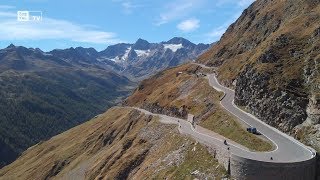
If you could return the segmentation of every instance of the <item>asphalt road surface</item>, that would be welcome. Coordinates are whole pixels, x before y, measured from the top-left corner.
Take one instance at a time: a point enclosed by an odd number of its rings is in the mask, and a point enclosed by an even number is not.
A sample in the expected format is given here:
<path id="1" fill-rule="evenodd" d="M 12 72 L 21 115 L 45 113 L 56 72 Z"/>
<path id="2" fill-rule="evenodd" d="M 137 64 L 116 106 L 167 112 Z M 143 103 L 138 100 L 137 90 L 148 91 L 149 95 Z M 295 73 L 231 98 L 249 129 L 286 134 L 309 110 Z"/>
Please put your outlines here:
<path id="1" fill-rule="evenodd" d="M 240 120 L 252 127 L 256 127 L 258 131 L 275 144 L 276 149 L 270 152 L 257 152 L 237 151 L 239 150 L 233 151 L 234 154 L 251 159 L 264 161 L 281 162 L 298 162 L 308 160 L 315 156 L 315 151 L 311 148 L 304 145 L 298 141 L 284 133 L 268 125 L 252 115 L 244 111 L 237 107 L 234 103 L 234 98 L 235 94 L 233 90 L 230 89 L 219 84 L 214 74 L 210 74 L 208 77 L 210 86 L 211 86 L 217 90 L 225 93 L 225 97 L 220 101 L 221 105 L 231 114 L 235 116 Z M 269 159 L 273 156 L 273 160 Z"/>
<path id="2" fill-rule="evenodd" d="M 159 116 L 162 123 L 175 124 L 179 125 L 179 131 L 184 134 L 190 135 L 196 140 L 207 145 L 219 146 L 236 155 L 241 157 L 260 161 L 285 163 L 288 162 L 299 162 L 308 160 L 314 157 L 316 151 L 311 148 L 304 145 L 298 141 L 284 133 L 268 125 L 252 115 L 238 108 L 233 102 L 235 93 L 230 89 L 219 84 L 214 74 L 208 74 L 208 78 L 210 86 L 217 90 L 225 93 L 225 95 L 220 102 L 223 107 L 231 114 L 235 116 L 249 126 L 256 127 L 258 131 L 270 140 L 274 144 L 276 148 L 272 151 L 268 152 L 253 152 L 236 143 L 227 141 L 228 145 L 223 144 L 225 139 L 220 136 L 213 136 L 212 133 L 206 133 L 197 131 L 188 121 L 181 119 L 160 114 L 155 114 L 139 108 L 134 108 L 150 115 L 155 115 Z M 202 64 L 201 67 L 206 68 Z"/>

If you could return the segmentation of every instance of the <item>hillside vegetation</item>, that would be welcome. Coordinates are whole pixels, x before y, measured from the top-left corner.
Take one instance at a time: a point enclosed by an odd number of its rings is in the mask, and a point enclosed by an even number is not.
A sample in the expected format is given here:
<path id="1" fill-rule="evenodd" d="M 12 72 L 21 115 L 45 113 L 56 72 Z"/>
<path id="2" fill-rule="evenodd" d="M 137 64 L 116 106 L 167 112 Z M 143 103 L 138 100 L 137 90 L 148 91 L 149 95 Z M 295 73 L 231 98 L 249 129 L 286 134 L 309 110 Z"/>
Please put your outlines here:
<path id="1" fill-rule="evenodd" d="M 118 102 L 129 94 L 132 83 L 126 78 L 117 74 L 91 66 L 81 67 L 65 62 L 60 59 L 44 55 L 40 52 L 22 47 L 11 46 L 0 51 L 0 152 L 0 168 L 16 159 L 20 154 L 29 147 L 77 125 L 104 111 Z"/>
<path id="2" fill-rule="evenodd" d="M 255 151 L 266 151 L 272 148 L 271 144 L 256 136 L 246 132 L 245 128 L 232 116 L 228 115 L 220 105 L 219 98 L 223 95 L 216 91 L 208 85 L 208 81 L 202 73 L 211 73 L 197 65 L 187 64 L 164 71 L 142 82 L 132 95 L 124 103 L 125 107 L 114 107 L 83 124 L 73 128 L 46 141 L 40 143 L 28 149 L 14 162 L 0 170 L 0 179 L 121 179 L 161 179 L 165 178 L 174 179 L 222 179 L 227 177 L 226 170 L 214 158 L 213 151 L 195 141 L 190 137 L 180 134 L 176 125 L 169 125 L 160 123 L 158 117 L 147 115 L 127 106 L 133 106 L 145 108 L 151 111 L 184 118 L 187 113 L 194 113 L 198 124 L 214 131 Z"/>
<path id="3" fill-rule="evenodd" d="M 250 149 L 258 151 L 267 151 L 272 149 L 272 145 L 260 138 L 247 132 L 237 119 L 231 115 L 220 105 L 219 100 L 223 95 L 222 93 L 217 91 L 210 87 L 207 79 L 204 74 L 207 73 L 211 73 L 207 70 L 203 69 L 199 66 L 191 64 L 187 64 L 178 67 L 166 70 L 142 82 L 133 94 L 126 99 L 125 104 L 129 106 L 141 107 L 155 113 L 165 114 L 182 118 L 186 118 L 189 113 L 195 115 L 196 120 L 199 125 L 211 130 L 249 148 Z"/>
<path id="4" fill-rule="evenodd" d="M 44 52 L 38 48 L 29 48 L 11 45 L 6 48 L 0 50 L 0 168 L 16 159 L 28 147 L 84 122 L 97 114 L 102 112 L 126 98 L 141 79 L 148 77 L 168 67 L 172 67 L 196 58 L 210 46 L 205 44 L 196 45 L 185 39 L 176 37 L 167 42 L 151 43 L 141 39 L 132 44 L 122 43 L 110 46 L 99 52 L 93 48 L 73 47 L 65 49 L 55 49 L 49 52 Z M 180 45 L 178 50 L 167 48 L 166 43 L 170 45 Z"/>
<path id="5" fill-rule="evenodd" d="M 231 87 L 235 88 L 236 94 L 235 103 L 246 108 L 249 111 L 262 119 L 269 124 L 278 128 L 292 135 L 308 145 L 310 145 L 316 149 L 320 150 L 320 130 L 318 125 L 320 121 L 320 88 L 319 84 L 320 78 L 320 0 L 283 0 L 279 1 L 267 0 L 257 0 L 249 7 L 244 11 L 237 21 L 230 26 L 220 40 L 208 51 L 199 58 L 198 61 L 217 68 L 219 80 L 223 83 Z"/>
<path id="6" fill-rule="evenodd" d="M 148 179 L 169 177 L 171 179 L 184 179 L 203 178 L 220 179 L 226 175 L 225 171 L 211 155 L 206 148 L 192 140 L 179 134 L 176 126 L 160 124 L 157 117 L 146 116 L 138 111 L 128 108 L 114 107 L 92 120 L 56 136 L 45 142 L 40 143 L 30 148 L 20 157 L 14 162 L 0 171 L 0 179 L 107 179 L 140 179 L 148 177 Z M 190 174 L 198 169 L 198 174 Z"/>

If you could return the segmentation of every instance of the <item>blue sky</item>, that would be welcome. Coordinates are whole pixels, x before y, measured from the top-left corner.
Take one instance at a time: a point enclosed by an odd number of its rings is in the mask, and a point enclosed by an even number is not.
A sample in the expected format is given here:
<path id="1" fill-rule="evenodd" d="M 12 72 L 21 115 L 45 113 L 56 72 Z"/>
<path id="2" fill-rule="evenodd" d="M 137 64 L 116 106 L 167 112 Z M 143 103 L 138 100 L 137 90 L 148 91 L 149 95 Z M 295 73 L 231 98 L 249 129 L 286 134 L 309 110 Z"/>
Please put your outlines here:
<path id="1" fill-rule="evenodd" d="M 11 43 L 28 47 L 38 47 L 46 51 L 58 48 L 64 48 L 81 46 L 86 47 L 93 47 L 99 50 L 105 49 L 109 45 L 121 42 L 125 42 L 134 43 L 138 38 L 142 38 L 152 42 L 158 42 L 165 41 L 177 36 L 185 38 L 195 43 L 211 43 L 217 41 L 221 36 L 228 26 L 238 18 L 243 10 L 249 6 L 254 0 L 171 0 L 167 1 L 163 0 L 2 0 L 0 3 L 0 48 L 4 48 Z M 23 22 L 17 21 L 17 12 L 22 10 L 33 11 L 42 11 L 42 21 L 38 22 Z"/>

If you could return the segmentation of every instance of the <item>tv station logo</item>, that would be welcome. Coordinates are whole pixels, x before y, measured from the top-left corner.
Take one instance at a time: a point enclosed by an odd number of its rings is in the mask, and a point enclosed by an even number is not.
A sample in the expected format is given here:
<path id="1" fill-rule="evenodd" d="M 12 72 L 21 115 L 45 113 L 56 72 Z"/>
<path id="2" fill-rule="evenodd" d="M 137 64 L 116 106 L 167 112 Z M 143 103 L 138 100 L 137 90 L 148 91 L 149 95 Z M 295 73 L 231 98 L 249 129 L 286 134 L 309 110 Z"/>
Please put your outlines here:
<path id="1" fill-rule="evenodd" d="M 17 21 L 25 22 L 32 21 L 42 21 L 42 11 L 17 11 Z"/>

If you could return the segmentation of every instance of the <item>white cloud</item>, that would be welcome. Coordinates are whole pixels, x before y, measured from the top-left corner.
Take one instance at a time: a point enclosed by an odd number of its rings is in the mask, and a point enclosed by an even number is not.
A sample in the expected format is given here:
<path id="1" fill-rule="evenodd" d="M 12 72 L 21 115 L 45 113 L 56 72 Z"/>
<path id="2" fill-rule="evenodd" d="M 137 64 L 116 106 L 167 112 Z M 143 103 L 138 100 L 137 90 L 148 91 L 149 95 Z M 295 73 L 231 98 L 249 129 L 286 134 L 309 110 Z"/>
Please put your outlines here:
<path id="1" fill-rule="evenodd" d="M 166 4 L 164 12 L 160 13 L 159 17 L 157 19 L 155 24 L 158 25 L 166 24 L 167 23 L 173 20 L 176 20 L 184 17 L 190 13 L 194 11 L 203 4 L 205 0 L 176 0 L 168 4 Z"/>
<path id="2" fill-rule="evenodd" d="M 56 19 L 44 17 L 41 22 L 20 22 L 16 20 L 17 12 L 0 11 L 0 40 L 47 40 L 51 39 L 58 40 L 67 40 L 76 42 L 80 42 L 100 44 L 107 44 L 120 42 L 115 33 L 111 32 L 102 31 L 86 25 L 81 25 L 71 22 L 63 20 Z"/>
<path id="3" fill-rule="evenodd" d="M 207 38 L 209 38 L 208 41 L 211 42 L 218 40 L 225 32 L 230 25 L 231 24 L 237 20 L 241 14 L 240 10 L 239 12 L 234 13 L 234 15 L 226 22 L 220 26 L 215 28 L 208 33 L 206 35 Z"/>
<path id="4" fill-rule="evenodd" d="M 246 7 L 248 6 L 256 0 L 237 0 L 239 1 L 233 0 L 217 0 L 215 2 L 217 7 L 218 6 L 222 6 L 226 4 L 235 5 L 241 7 Z"/>
<path id="5" fill-rule="evenodd" d="M 206 35 L 208 36 L 208 37 L 215 40 L 219 38 L 223 35 L 227 28 L 228 27 L 224 25 L 219 27 L 218 27 L 214 29 Z"/>
<path id="6" fill-rule="evenodd" d="M 131 14 L 134 10 L 138 8 L 145 7 L 145 5 L 131 2 L 129 1 L 125 1 L 121 3 L 122 9 L 123 7 L 123 12 L 127 14 Z"/>
<path id="7" fill-rule="evenodd" d="M 183 21 L 177 25 L 177 28 L 182 31 L 186 32 L 190 32 L 195 30 L 201 26 L 199 25 L 200 21 L 198 19 L 192 18 L 190 19 L 188 19 Z"/>
<path id="8" fill-rule="evenodd" d="M 216 6 L 221 6 L 226 4 L 233 5 L 240 7 L 244 7 L 249 5 L 250 4 L 256 0 L 237 0 L 239 1 L 233 0 L 215 0 L 214 2 L 207 0 L 173 0 L 173 1 L 165 5 L 164 9 L 163 10 L 157 18 L 156 17 L 155 25 L 162 25 L 167 23 L 171 21 L 178 20 L 187 16 L 196 11 L 200 8 L 202 8 L 205 6 L 210 6 L 213 4 Z"/>
<path id="9" fill-rule="evenodd" d="M 129 14 L 133 12 L 132 11 L 134 7 L 131 2 L 122 2 L 121 4 L 123 8 L 123 10 L 124 12 Z"/>
<path id="10" fill-rule="evenodd" d="M 121 5 L 122 9 L 122 10 L 125 14 L 129 14 L 133 13 L 134 10 L 141 7 L 144 7 L 144 5 L 133 1 L 134 0 L 112 0 L 113 2 L 118 3 Z"/>
<path id="11" fill-rule="evenodd" d="M 15 7 L 14 6 L 4 5 L 0 5 L 0 9 L 14 9 Z"/>
<path id="12" fill-rule="evenodd" d="M 16 18 L 17 16 L 17 14 L 16 13 L 8 12 L 0 11 L 0 21 L 2 16 L 2 18 Z"/>
<path id="13" fill-rule="evenodd" d="M 204 35 L 208 38 L 209 43 L 210 42 L 217 41 L 225 32 L 229 26 L 239 18 L 242 13 L 242 11 L 237 11 L 239 12 L 235 12 L 230 18 L 230 19 L 225 22 L 225 23 L 220 26 L 214 28 L 208 33 Z M 237 2 L 239 6 L 244 3 L 249 3 L 250 5 L 249 1 L 253 2 L 256 0 L 239 0 L 241 1 Z M 224 0 L 220 0 L 222 1 Z M 229 0 L 225 0 L 227 1 Z"/>
<path id="14" fill-rule="evenodd" d="M 238 5 L 244 7 L 248 6 L 254 2 L 256 0 L 239 0 L 238 3 Z"/>

